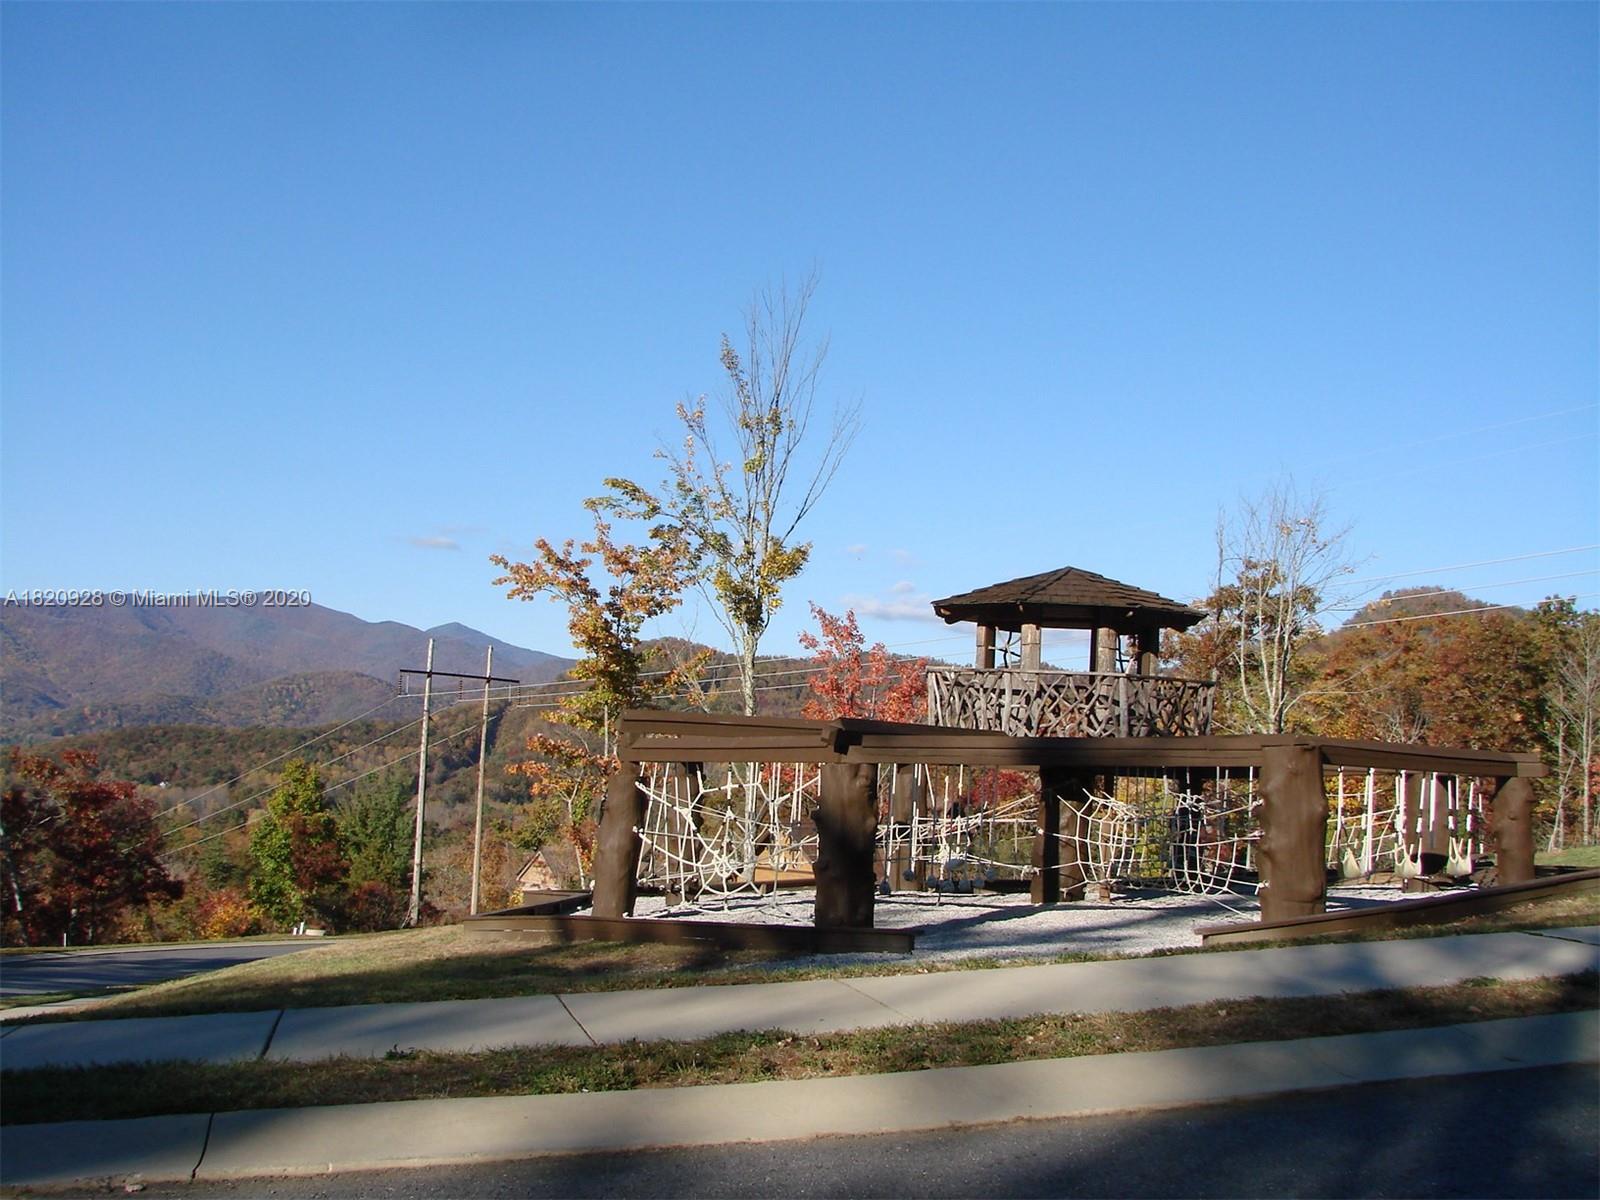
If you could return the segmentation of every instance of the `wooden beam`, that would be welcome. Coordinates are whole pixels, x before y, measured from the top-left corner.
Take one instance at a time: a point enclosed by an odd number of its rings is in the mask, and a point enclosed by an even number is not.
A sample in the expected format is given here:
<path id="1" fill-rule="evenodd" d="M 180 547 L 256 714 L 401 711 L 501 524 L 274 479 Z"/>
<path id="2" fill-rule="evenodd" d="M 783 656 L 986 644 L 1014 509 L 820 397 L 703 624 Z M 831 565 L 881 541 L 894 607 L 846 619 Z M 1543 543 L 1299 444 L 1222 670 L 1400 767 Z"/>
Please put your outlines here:
<path id="1" fill-rule="evenodd" d="M 1273 921 L 1203 925 L 1195 928 L 1205 946 L 1263 941 L 1293 940 L 1337 933 L 1360 932 L 1446 922 L 1534 901 L 1559 898 L 1581 892 L 1600 890 L 1600 870 L 1588 870 L 1510 885 L 1479 889 L 1475 888 L 1383 903 L 1369 907 Z"/>
<path id="2" fill-rule="evenodd" d="M 876 952 L 911 954 L 918 929 L 829 928 L 737 922 L 699 921 L 670 918 L 607 918 L 579 915 L 558 916 L 521 914 L 514 911 L 481 915 L 465 923 L 471 933 L 519 937 L 534 945 L 596 941 L 706 946 L 722 949 L 757 949 L 789 954 Z"/>
<path id="3" fill-rule="evenodd" d="M 1149 768 L 1210 766 L 1226 769 L 1260 766 L 1267 748 L 1289 744 L 1316 746 L 1329 766 L 1444 773 L 1486 778 L 1537 778 L 1549 773 L 1536 755 L 1458 748 L 1307 738 L 1299 735 L 1132 738 L 1024 738 L 960 728 L 850 719 L 829 722 L 632 710 L 624 716 L 621 758 L 626 762 L 745 761 L 966 764 L 977 766 L 1063 766 Z"/>

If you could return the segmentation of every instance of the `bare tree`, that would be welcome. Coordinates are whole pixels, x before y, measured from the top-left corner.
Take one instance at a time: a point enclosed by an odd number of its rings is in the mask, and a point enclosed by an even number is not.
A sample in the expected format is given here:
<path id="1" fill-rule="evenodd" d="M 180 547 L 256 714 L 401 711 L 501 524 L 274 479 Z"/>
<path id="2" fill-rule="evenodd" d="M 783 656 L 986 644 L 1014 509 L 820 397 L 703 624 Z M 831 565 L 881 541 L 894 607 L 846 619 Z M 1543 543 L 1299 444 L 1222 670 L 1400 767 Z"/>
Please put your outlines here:
<path id="1" fill-rule="evenodd" d="M 1218 567 L 1216 590 L 1207 602 L 1211 628 L 1202 635 L 1211 639 L 1212 659 L 1227 681 L 1231 721 L 1238 732 L 1279 733 L 1286 731 L 1292 710 L 1310 695 L 1310 674 L 1302 657 L 1306 647 L 1321 631 L 1315 615 L 1336 601 L 1330 590 L 1353 569 L 1344 550 L 1348 527 L 1331 529 L 1323 498 L 1301 499 L 1290 482 L 1274 487 L 1259 499 L 1246 501 L 1232 518 L 1219 518 L 1217 533 Z"/>
<path id="2" fill-rule="evenodd" d="M 826 338 L 808 346 L 804 321 L 818 281 L 813 274 L 792 291 L 785 287 L 760 291 L 747 310 L 742 354 L 725 333 L 720 356 L 727 383 L 719 399 L 720 421 L 709 416 L 706 396 L 676 409 L 685 433 L 679 446 L 657 452 L 668 463 L 668 477 L 656 493 L 621 477 L 605 480 L 610 493 L 601 503 L 631 517 L 665 524 L 680 531 L 695 551 L 700 581 L 737 654 L 744 712 L 756 713 L 755 666 L 759 643 L 781 603 L 783 585 L 804 569 L 812 544 L 796 541 L 796 531 L 832 480 L 859 427 L 859 405 L 833 406 L 826 431 L 816 428 L 818 380 L 827 351 Z"/>
<path id="3" fill-rule="evenodd" d="M 1562 833 L 1563 810 L 1567 796 L 1576 790 L 1579 803 L 1581 838 L 1585 845 L 1593 840 L 1595 767 L 1600 731 L 1600 614 L 1582 613 L 1568 646 L 1558 662 L 1547 700 L 1555 720 L 1558 743 L 1557 775 L 1560 793 L 1551 849 Z"/>

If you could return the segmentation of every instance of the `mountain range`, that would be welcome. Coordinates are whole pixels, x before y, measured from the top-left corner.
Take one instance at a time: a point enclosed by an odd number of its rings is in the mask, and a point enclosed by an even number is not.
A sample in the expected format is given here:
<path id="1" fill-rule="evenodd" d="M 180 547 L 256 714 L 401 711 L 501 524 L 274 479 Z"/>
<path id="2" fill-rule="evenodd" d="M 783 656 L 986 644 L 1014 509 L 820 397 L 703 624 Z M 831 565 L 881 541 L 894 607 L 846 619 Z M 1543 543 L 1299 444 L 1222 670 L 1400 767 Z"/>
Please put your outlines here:
<path id="1" fill-rule="evenodd" d="M 372 622 L 320 605 L 268 608 L 218 607 L 82 607 L 0 605 L 0 738 L 32 740 L 132 725 L 163 724 L 306 726 L 344 720 L 371 709 L 395 693 L 399 670 L 424 666 L 428 638 L 435 639 L 435 670 L 481 673 L 486 648 L 493 644 L 495 674 L 537 684 L 561 677 L 575 660 L 515 646 L 455 622 L 425 630 L 393 621 Z"/>

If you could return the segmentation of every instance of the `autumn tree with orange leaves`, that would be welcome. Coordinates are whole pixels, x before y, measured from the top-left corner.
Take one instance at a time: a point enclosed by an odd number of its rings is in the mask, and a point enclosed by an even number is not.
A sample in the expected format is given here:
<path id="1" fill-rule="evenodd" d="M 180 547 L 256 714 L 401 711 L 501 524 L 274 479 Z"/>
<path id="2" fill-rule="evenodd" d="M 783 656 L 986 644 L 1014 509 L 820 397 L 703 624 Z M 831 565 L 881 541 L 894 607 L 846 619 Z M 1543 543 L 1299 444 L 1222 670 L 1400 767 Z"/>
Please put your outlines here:
<path id="1" fill-rule="evenodd" d="M 535 543 L 535 560 L 516 564 L 499 555 L 490 560 L 505 571 L 493 584 L 507 587 L 510 600 L 545 596 L 567 606 L 569 634 L 581 657 L 568 676 L 589 686 L 563 697 L 550 718 L 574 730 L 567 739 L 535 734 L 526 745 L 534 757 L 509 768 L 527 779 L 532 805 L 506 833 L 520 847 L 537 850 L 552 829 L 575 846 L 583 872 L 588 870 L 593 851 L 594 823 L 589 815 L 616 763 L 608 745 L 592 743 L 624 709 L 638 707 L 681 689 L 697 672 L 704 658 L 672 663 L 657 649 L 644 643 L 644 626 L 677 607 L 694 571 L 693 557 L 682 532 L 664 524 L 651 529 L 644 545 L 617 541 L 599 500 L 585 503 L 594 518 L 594 535 L 579 544 L 570 538 L 558 548 L 542 538 Z"/>
<path id="2" fill-rule="evenodd" d="M 853 610 L 836 617 L 813 603 L 810 607 L 820 631 L 816 634 L 806 632 L 799 635 L 800 644 L 813 654 L 814 673 L 808 681 L 812 694 L 802 709 L 802 715 L 816 720 L 855 717 L 901 722 L 920 722 L 926 710 L 926 658 L 913 660 L 895 659 L 881 642 L 867 649 Z"/>

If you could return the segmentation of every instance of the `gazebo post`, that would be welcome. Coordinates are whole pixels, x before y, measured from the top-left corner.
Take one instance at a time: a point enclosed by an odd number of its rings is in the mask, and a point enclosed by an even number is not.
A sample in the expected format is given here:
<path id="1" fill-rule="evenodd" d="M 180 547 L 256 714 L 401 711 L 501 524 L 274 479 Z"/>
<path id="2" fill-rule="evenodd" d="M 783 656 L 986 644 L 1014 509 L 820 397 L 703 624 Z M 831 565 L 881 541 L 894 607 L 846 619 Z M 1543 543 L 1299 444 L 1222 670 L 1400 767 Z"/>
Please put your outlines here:
<path id="1" fill-rule="evenodd" d="M 977 669 L 990 670 L 994 668 L 995 650 L 995 626 L 988 624 L 979 624 L 977 627 L 975 665 Z"/>
<path id="2" fill-rule="evenodd" d="M 1039 671 L 1042 665 L 1042 628 L 1036 623 L 1023 623 L 1021 627 L 1021 669 L 1027 671 Z"/>
<path id="3" fill-rule="evenodd" d="M 1091 662 L 1090 671 L 1097 673 L 1110 673 L 1116 671 L 1116 660 L 1119 636 L 1115 629 L 1097 625 L 1092 632 Z"/>
<path id="4" fill-rule="evenodd" d="M 1153 676 L 1157 674 L 1160 649 L 1160 635 L 1161 631 L 1159 627 L 1147 627 L 1139 631 L 1136 636 L 1137 664 L 1137 673 L 1142 676 Z"/>

